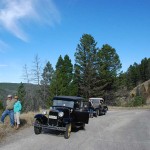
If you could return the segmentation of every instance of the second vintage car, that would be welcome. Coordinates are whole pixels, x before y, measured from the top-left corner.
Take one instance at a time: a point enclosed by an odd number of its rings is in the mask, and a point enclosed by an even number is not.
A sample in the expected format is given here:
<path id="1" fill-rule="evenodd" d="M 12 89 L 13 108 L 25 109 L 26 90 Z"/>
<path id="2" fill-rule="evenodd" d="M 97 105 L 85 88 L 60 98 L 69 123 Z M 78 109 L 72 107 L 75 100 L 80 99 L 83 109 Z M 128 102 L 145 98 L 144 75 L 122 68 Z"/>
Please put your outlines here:
<path id="1" fill-rule="evenodd" d="M 44 128 L 50 129 L 52 130 L 63 131 L 64 133 L 64 138 L 68 139 L 70 136 L 72 127 L 73 128 L 83 128 L 84 130 L 85 124 L 88 124 L 89 120 L 89 112 L 85 109 L 83 104 L 84 98 L 75 96 L 55 96 L 52 101 L 53 101 L 53 104 L 48 113 L 49 114 L 38 114 L 34 116 L 35 120 L 34 124 L 34 130 L 35 134 L 40 134 Z"/>
<path id="2" fill-rule="evenodd" d="M 108 106 L 104 103 L 104 99 L 102 98 L 89 98 L 89 110 L 90 114 L 89 112 L 90 117 L 96 116 L 95 117 L 102 115 L 105 115 L 108 110 Z"/>

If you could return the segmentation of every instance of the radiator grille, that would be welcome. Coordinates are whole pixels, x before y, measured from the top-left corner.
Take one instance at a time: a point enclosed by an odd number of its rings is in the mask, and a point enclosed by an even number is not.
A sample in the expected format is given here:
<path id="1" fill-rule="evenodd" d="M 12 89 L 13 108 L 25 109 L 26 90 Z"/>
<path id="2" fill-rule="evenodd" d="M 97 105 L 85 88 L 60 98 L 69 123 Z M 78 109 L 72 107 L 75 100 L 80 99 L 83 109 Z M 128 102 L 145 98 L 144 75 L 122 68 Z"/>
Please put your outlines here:
<path id="1" fill-rule="evenodd" d="M 50 111 L 49 116 L 53 116 L 57 118 L 55 119 L 49 118 L 49 125 L 53 126 L 57 126 L 58 124 L 58 112 L 56 112 Z"/>

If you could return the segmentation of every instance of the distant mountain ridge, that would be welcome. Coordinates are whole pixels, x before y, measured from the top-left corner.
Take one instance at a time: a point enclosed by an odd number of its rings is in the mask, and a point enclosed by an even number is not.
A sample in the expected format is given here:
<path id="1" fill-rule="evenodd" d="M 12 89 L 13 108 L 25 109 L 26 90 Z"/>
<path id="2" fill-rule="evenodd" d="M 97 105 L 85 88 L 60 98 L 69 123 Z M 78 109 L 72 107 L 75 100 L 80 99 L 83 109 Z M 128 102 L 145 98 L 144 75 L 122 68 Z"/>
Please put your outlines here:
<path id="1" fill-rule="evenodd" d="M 6 99 L 6 98 L 8 94 L 15 95 L 17 92 L 18 88 L 20 84 L 21 83 L 0 83 L 0 100 Z"/>

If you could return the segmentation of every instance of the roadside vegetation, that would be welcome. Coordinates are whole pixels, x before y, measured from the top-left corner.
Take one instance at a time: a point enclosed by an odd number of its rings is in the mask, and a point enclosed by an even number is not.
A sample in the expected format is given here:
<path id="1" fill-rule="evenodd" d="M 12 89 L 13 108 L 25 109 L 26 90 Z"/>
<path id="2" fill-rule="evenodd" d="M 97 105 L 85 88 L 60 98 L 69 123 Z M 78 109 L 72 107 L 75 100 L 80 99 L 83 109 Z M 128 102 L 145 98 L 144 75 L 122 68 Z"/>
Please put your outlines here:
<path id="1" fill-rule="evenodd" d="M 8 115 L 5 119 L 5 123 L 4 124 L 0 124 L 0 141 L 7 136 L 7 135 L 12 134 L 19 131 L 20 130 L 21 130 L 27 127 L 32 126 L 34 119 L 34 115 L 37 113 L 31 112 L 27 112 L 29 113 L 25 113 L 21 114 L 20 119 L 21 125 L 20 123 L 20 127 L 17 131 L 16 129 L 11 127 L 10 124 L 9 116 Z M 2 113 L 2 111 L 0 111 L 0 116 Z"/>
<path id="2" fill-rule="evenodd" d="M 146 99 L 144 97 L 140 96 L 134 96 L 136 97 L 132 97 L 127 101 L 123 101 L 121 100 L 117 102 L 119 103 L 115 106 L 117 106 L 120 107 L 118 106 L 123 107 L 140 107 L 138 106 L 142 107 L 146 105 Z"/>
<path id="3" fill-rule="evenodd" d="M 127 102 L 125 106 L 129 107 L 133 107 L 142 106 L 146 105 L 146 101 L 143 97 L 139 96 L 136 96 L 133 98 L 128 102 Z"/>

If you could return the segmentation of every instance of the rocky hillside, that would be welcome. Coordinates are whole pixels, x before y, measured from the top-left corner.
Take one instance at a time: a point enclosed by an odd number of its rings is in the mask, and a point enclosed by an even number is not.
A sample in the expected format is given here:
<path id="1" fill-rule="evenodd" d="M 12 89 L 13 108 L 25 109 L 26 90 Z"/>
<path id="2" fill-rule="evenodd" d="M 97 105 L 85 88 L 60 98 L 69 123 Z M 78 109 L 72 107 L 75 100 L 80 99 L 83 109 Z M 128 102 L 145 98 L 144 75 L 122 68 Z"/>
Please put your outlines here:
<path id="1" fill-rule="evenodd" d="M 146 81 L 144 83 L 140 84 L 131 91 L 130 94 L 131 97 L 140 96 L 144 97 L 146 99 L 146 103 L 149 104 L 150 104 L 150 80 Z"/>

